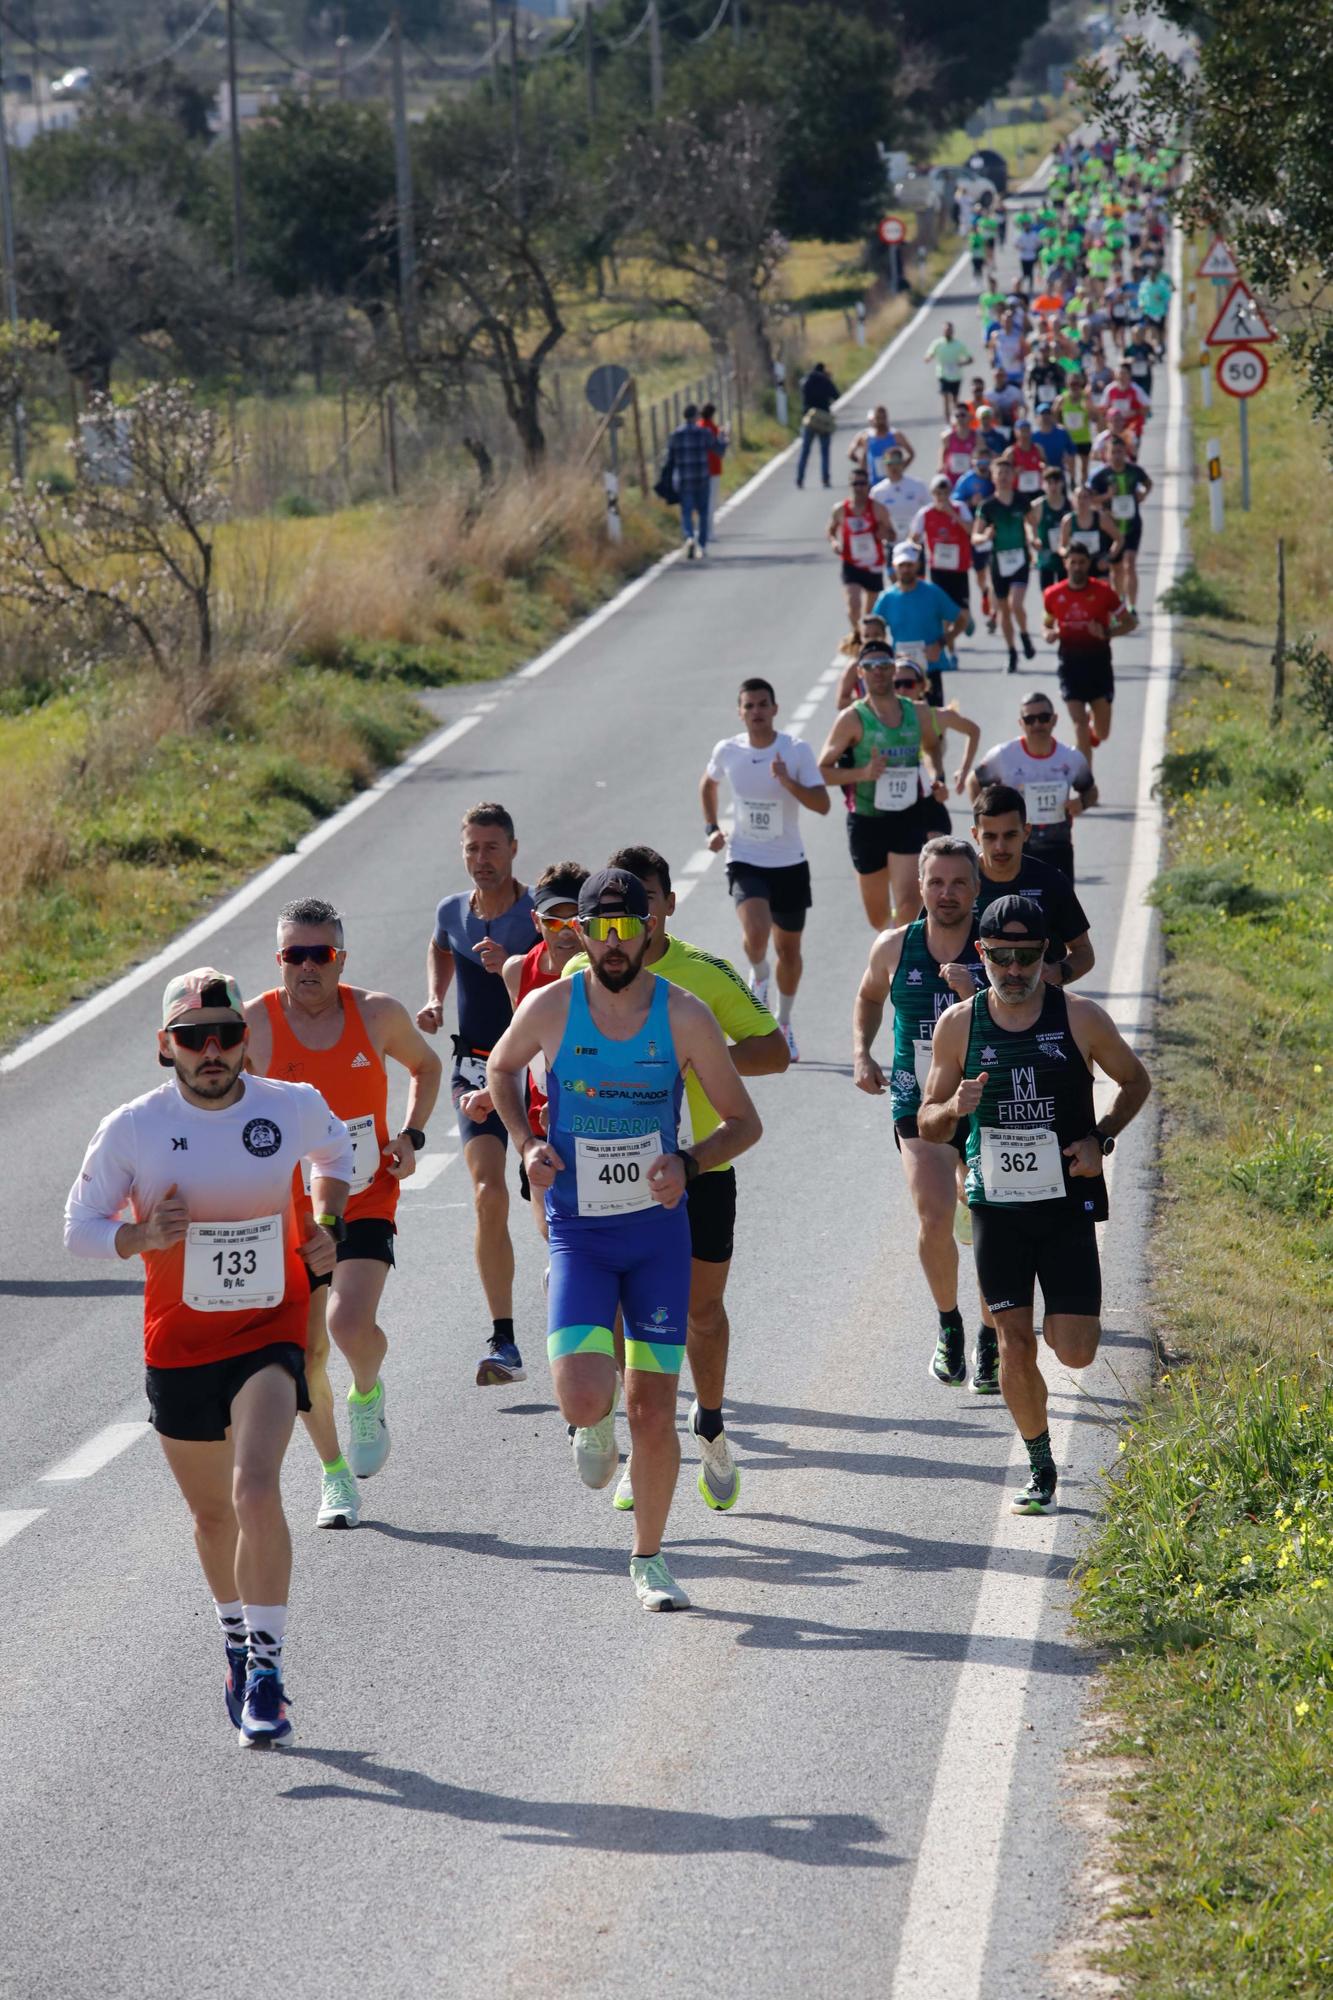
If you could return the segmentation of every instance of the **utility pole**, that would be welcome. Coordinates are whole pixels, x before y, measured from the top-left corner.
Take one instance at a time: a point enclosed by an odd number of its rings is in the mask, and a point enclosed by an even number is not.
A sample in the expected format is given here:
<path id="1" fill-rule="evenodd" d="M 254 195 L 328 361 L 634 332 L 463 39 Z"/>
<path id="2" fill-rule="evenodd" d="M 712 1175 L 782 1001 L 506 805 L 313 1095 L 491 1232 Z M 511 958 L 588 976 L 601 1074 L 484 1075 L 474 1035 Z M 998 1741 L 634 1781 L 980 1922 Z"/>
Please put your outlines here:
<path id="1" fill-rule="evenodd" d="M 741 8 L 741 0 L 731 0 L 731 17 L 733 41 L 737 48 L 741 47 L 742 33 Z"/>
<path id="2" fill-rule="evenodd" d="M 521 220 L 524 208 L 522 176 L 522 132 L 518 48 L 517 3 L 510 13 L 509 30 L 509 55 L 512 143 L 512 155 L 516 184 L 516 208 Z"/>
<path id="3" fill-rule="evenodd" d="M 10 323 L 17 343 L 19 324 L 15 261 L 15 236 L 7 125 L 4 107 L 4 58 L 3 23 L 0 23 L 0 205 L 3 211 L 3 245 L 6 303 Z M 14 475 L 22 481 L 25 471 L 25 448 L 24 417 L 21 399 L 16 399 L 13 415 Z M 15 364 L 18 360 L 16 345 Z"/>
<path id="4" fill-rule="evenodd" d="M 587 111 L 590 128 L 595 129 L 597 113 L 596 74 L 596 61 L 594 41 L 592 0 L 585 0 L 584 26 Z"/>
<path id="5" fill-rule="evenodd" d="M 232 280 L 238 285 L 243 275 L 244 263 L 244 228 L 238 99 L 235 0 L 226 0 L 227 75 L 228 80 L 230 157 L 232 193 Z"/>
<path id="6" fill-rule="evenodd" d="M 498 101 L 500 70 L 499 44 L 500 36 L 498 21 L 497 0 L 488 0 L 489 35 L 490 39 L 489 69 L 494 101 Z"/>
<path id="7" fill-rule="evenodd" d="M 651 0 L 649 33 L 650 37 L 650 98 L 652 111 L 657 114 L 661 107 L 663 91 L 663 80 L 661 26 L 658 0 Z"/>
<path id="8" fill-rule="evenodd" d="M 407 125 L 400 11 L 396 7 L 391 15 L 392 86 L 396 173 L 397 228 L 400 304 L 404 349 L 410 358 L 415 350 L 415 282 L 414 207 Z"/>

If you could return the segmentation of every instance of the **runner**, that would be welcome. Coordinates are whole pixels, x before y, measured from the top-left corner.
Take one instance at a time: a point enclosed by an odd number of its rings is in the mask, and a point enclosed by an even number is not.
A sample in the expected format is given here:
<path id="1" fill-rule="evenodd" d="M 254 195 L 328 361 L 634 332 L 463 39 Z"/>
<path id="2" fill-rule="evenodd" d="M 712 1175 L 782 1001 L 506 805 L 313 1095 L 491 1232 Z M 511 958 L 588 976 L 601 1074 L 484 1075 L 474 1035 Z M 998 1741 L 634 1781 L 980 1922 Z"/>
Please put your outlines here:
<path id="1" fill-rule="evenodd" d="M 1092 444 L 1092 409 L 1087 390 L 1086 378 L 1081 371 L 1071 376 L 1067 387 L 1056 400 L 1056 413 L 1060 424 L 1068 433 L 1079 461 L 1079 472 L 1082 479 L 1087 480 Z"/>
<path id="2" fill-rule="evenodd" d="M 960 712 L 955 701 L 945 705 L 932 707 L 931 714 L 942 741 L 949 732 L 960 734 L 966 746 L 962 760 L 952 779 L 954 793 L 961 798 L 967 790 L 968 779 L 980 740 L 980 725 Z M 928 700 L 926 670 L 919 662 L 901 653 L 895 657 L 892 687 L 901 698 L 915 701 Z M 952 825 L 948 807 L 933 796 L 923 802 L 925 820 L 933 833 L 950 833 Z"/>
<path id="3" fill-rule="evenodd" d="M 941 335 L 935 338 L 925 352 L 924 361 L 926 365 L 934 364 L 946 422 L 950 421 L 957 403 L 961 382 L 962 369 L 973 361 L 973 356 L 965 343 L 956 337 L 954 321 L 946 321 Z"/>
<path id="4" fill-rule="evenodd" d="M 948 476 L 951 487 L 972 470 L 977 441 L 968 412 L 962 406 L 955 406 L 950 426 L 941 433 L 940 471 Z"/>
<path id="5" fill-rule="evenodd" d="M 922 482 L 906 473 L 904 456 L 898 447 L 890 447 L 885 456 L 885 476 L 871 487 L 871 499 L 887 513 L 893 525 L 893 538 L 900 539 L 907 534 L 912 518 L 929 497 L 928 490 Z"/>
<path id="6" fill-rule="evenodd" d="M 64 1241 L 76 1257 L 144 1260 L 146 1383 L 152 1423 L 195 1524 L 196 1545 L 226 1650 L 225 1708 L 243 1747 L 290 1740 L 282 1667 L 292 1547 L 281 1501 L 280 1468 L 298 1410 L 308 1408 L 303 1363 L 311 1275 L 332 1271 L 354 1161 L 350 1134 L 312 1086 L 245 1076 L 247 1033 L 239 988 L 232 976 L 206 966 L 172 979 L 164 991 L 157 1057 L 173 1078 L 109 1114 L 99 1126 L 65 1204 Z M 316 1221 L 303 1231 L 292 1187 L 302 1159 L 311 1162 Z"/>
<path id="7" fill-rule="evenodd" d="M 742 681 L 737 701 L 743 731 L 715 744 L 699 786 L 708 847 L 714 853 L 728 847 L 727 885 L 737 909 L 750 976 L 750 989 L 761 1007 L 768 1006 L 770 977 L 768 950 L 771 937 L 776 955 L 777 1018 L 793 1062 L 800 1059 L 791 1019 L 802 970 L 801 937 L 811 903 L 810 872 L 800 833 L 799 813 L 802 806 L 822 816 L 830 811 L 829 795 L 808 742 L 776 730 L 778 705 L 772 684 L 759 676 Z M 718 784 L 725 776 L 734 797 L 735 823 L 729 840 L 718 824 Z"/>
<path id="8" fill-rule="evenodd" d="M 446 897 L 439 905 L 427 955 L 428 1001 L 417 1014 L 417 1025 L 429 1035 L 440 1031 L 450 985 L 458 977 L 458 1032 L 455 1036 L 451 1092 L 472 1187 L 476 1221 L 473 1253 L 492 1322 L 491 1339 L 475 1370 L 478 1387 L 521 1381 L 526 1375 L 512 1325 L 514 1257 L 508 1226 L 508 1195 L 505 1178 L 506 1129 L 492 1106 L 486 1086 L 486 1059 L 510 1019 L 511 1007 L 502 975 L 507 958 L 530 947 L 533 903 L 529 891 L 512 876 L 518 848 L 512 818 L 503 805 L 483 801 L 464 814 L 461 829 L 463 863 L 474 889 Z"/>
<path id="9" fill-rule="evenodd" d="M 1119 559 L 1121 541 L 1116 525 L 1103 501 L 1085 482 L 1075 489 L 1070 513 L 1060 523 L 1060 548 L 1062 558 L 1066 563 L 1071 546 L 1081 546 L 1088 552 L 1093 576 L 1108 579 L 1112 564 Z"/>
<path id="10" fill-rule="evenodd" d="M 1051 984 L 1067 985 L 1088 974 L 1095 962 L 1088 920 L 1069 877 L 1028 851 L 1029 832 L 1023 795 L 1005 784 L 984 787 L 973 800 L 972 837 L 979 851 L 978 915 L 1002 895 L 1021 895 L 1039 904 L 1049 928 L 1050 941 L 1044 975 Z"/>
<path id="11" fill-rule="evenodd" d="M 1092 750 L 1110 737 L 1114 684 L 1111 639 L 1136 628 L 1137 615 L 1123 604 L 1111 586 L 1091 576 L 1091 558 L 1083 546 L 1073 542 L 1066 551 L 1067 580 L 1044 591 L 1046 640 L 1058 642 L 1059 686 L 1075 731 L 1078 748 L 1090 764 Z"/>
<path id="12" fill-rule="evenodd" d="M 578 894 L 590 871 L 575 862 L 561 862 L 547 868 L 533 887 L 533 923 L 539 939 L 527 952 L 507 958 L 502 973 L 512 1008 L 516 1009 L 529 992 L 557 981 L 580 948 L 575 922 Z M 546 1136 L 547 1100 L 540 1062 L 529 1072 L 527 1092 L 530 1131 L 538 1138 Z M 548 1237 L 544 1201 L 533 1201 L 525 1169 L 520 1161 L 520 1194 L 528 1203 L 543 1241 Z"/>
<path id="13" fill-rule="evenodd" d="M 1047 469 L 1059 472 L 1066 483 L 1072 481 L 1076 468 L 1076 459 L 1073 441 L 1066 429 L 1056 422 L 1053 404 L 1044 402 L 1038 405 L 1036 428 L 1032 435 L 1032 441 L 1040 453 Z"/>
<path id="14" fill-rule="evenodd" d="M 1010 787 L 1022 796 L 1029 830 L 1026 844 L 1030 853 L 1074 880 L 1072 820 L 1098 804 L 1098 792 L 1089 764 L 1080 752 L 1060 744 L 1054 734 L 1056 719 L 1054 707 L 1046 693 L 1039 689 L 1026 694 L 1020 705 L 1021 736 L 992 746 L 977 763 L 968 783 L 973 800 L 986 787 L 997 784 Z"/>
<path id="15" fill-rule="evenodd" d="M 964 633 L 973 630 L 969 607 L 969 577 L 971 570 L 971 511 L 954 502 L 951 496 L 952 483 L 946 473 L 938 473 L 930 483 L 930 504 L 919 510 L 911 525 L 911 537 L 925 552 L 929 581 L 940 589 L 965 616 Z"/>
<path id="16" fill-rule="evenodd" d="M 872 610 L 887 621 L 897 658 L 913 658 L 927 673 L 932 707 L 942 705 L 941 673 L 944 665 L 956 665 L 949 650 L 971 621 L 965 605 L 960 609 L 955 597 L 935 583 L 922 580 L 923 553 L 916 543 L 906 539 L 893 548 L 893 582 L 877 599 Z"/>
<path id="17" fill-rule="evenodd" d="M 850 496 L 833 508 L 827 533 L 828 541 L 841 561 L 841 574 L 850 628 L 844 647 L 854 647 L 859 640 L 861 613 L 869 608 L 882 589 L 886 547 L 893 542 L 893 525 L 885 509 L 869 497 L 869 476 L 863 468 L 854 468 L 850 476 Z"/>
<path id="18" fill-rule="evenodd" d="M 360 1520 L 357 1480 L 371 1477 L 382 1468 L 391 1446 L 380 1374 L 388 1344 L 376 1316 L 394 1253 L 399 1185 L 413 1173 L 439 1091 L 443 1065 L 423 1040 L 406 1009 L 389 995 L 340 983 L 346 966 L 343 920 L 334 906 L 318 898 L 302 898 L 287 905 L 278 916 L 276 957 L 282 985 L 245 1005 L 250 1066 L 258 1076 L 313 1084 L 351 1133 L 354 1155 L 350 1196 L 344 1210 L 345 1231 L 331 1277 L 312 1280 L 304 1365 L 310 1402 L 304 1425 L 322 1463 L 322 1486 L 316 1526 L 352 1529 Z M 346 1456 L 339 1445 L 327 1365 L 330 1336 L 353 1371 L 347 1396 L 349 1440 Z M 400 1062 L 410 1079 L 404 1122 L 390 1136 L 386 1060 Z"/>
<path id="19" fill-rule="evenodd" d="M 856 997 L 853 1018 L 853 1078 L 858 1088 L 875 1097 L 889 1090 L 895 1140 L 918 1219 L 918 1255 L 938 1313 L 939 1327 L 930 1365 L 931 1374 L 954 1387 L 967 1379 L 965 1331 L 958 1301 L 958 1253 L 954 1235 L 958 1171 L 966 1130 L 962 1123 L 942 1143 L 923 1140 L 917 1128 L 921 1089 L 931 1065 L 931 1038 L 937 1018 L 957 1000 L 971 999 L 981 975 L 973 948 L 977 933 L 974 905 L 978 884 L 977 855 L 967 842 L 944 834 L 928 841 L 918 858 L 924 914 L 906 926 L 887 930 L 876 939 Z M 983 1325 L 978 1334 L 971 1388 L 978 1394 L 998 1394 L 998 1352 L 993 1329 Z M 871 1052 L 888 1001 L 893 1008 L 892 1074 L 888 1079 Z"/>
<path id="20" fill-rule="evenodd" d="M 919 913 L 919 888 L 916 856 L 935 829 L 927 817 L 927 802 L 947 803 L 942 746 L 928 705 L 901 698 L 892 688 L 895 665 L 893 653 L 864 650 L 860 664 L 868 692 L 838 715 L 818 761 L 821 775 L 830 788 L 845 784 L 849 765 L 856 775 L 853 803 L 847 815 L 848 841 L 867 919 L 875 932 L 888 928 L 892 899 L 893 921 L 903 925 Z M 923 755 L 928 761 L 934 779 L 927 787 L 920 770 Z"/>
<path id="21" fill-rule="evenodd" d="M 978 449 L 973 469 L 958 480 L 953 489 L 951 497 L 956 506 L 967 509 L 974 519 L 978 506 L 995 492 L 992 455 L 986 449 Z M 991 589 L 991 570 L 989 549 L 973 542 L 972 565 L 978 579 L 982 614 L 988 632 L 993 635 L 996 630 L 995 604 Z"/>
<path id="22" fill-rule="evenodd" d="M 1131 460 L 1125 441 L 1113 436 L 1107 444 L 1107 464 L 1094 473 L 1089 483 L 1092 494 L 1107 505 L 1119 533 L 1121 544 L 1119 560 L 1112 558 L 1112 580 L 1132 615 L 1135 611 L 1137 596 L 1137 553 L 1142 539 L 1142 516 L 1139 503 L 1151 494 L 1154 483 L 1141 466 Z"/>
<path id="23" fill-rule="evenodd" d="M 1048 467 L 1043 476 L 1043 494 L 1028 508 L 1027 525 L 1030 548 L 1036 553 L 1039 587 L 1043 590 L 1064 579 L 1066 572 L 1061 552 L 1063 523 L 1072 511 L 1067 494 L 1065 478 L 1060 471 Z"/>
<path id="24" fill-rule="evenodd" d="M 903 433 L 891 427 L 887 406 L 878 403 L 867 414 L 868 427 L 857 434 L 849 447 L 848 456 L 853 465 L 862 466 L 868 473 L 872 486 L 883 476 L 885 458 L 891 448 L 897 447 L 903 454 L 905 464 L 910 465 L 915 456 L 914 450 Z"/>
<path id="25" fill-rule="evenodd" d="M 1057 1484 L 1034 1319 L 1035 1286 L 1040 1283 L 1044 1306 L 1042 1337 L 1065 1368 L 1083 1368 L 1094 1360 L 1100 1339 L 1101 1279 L 1095 1224 L 1108 1214 L 1104 1159 L 1151 1092 L 1148 1073 L 1100 1006 L 1042 983 L 1048 927 L 1039 908 L 1023 896 L 1006 896 L 990 906 L 981 917 L 978 942 L 989 986 L 943 1014 L 932 1041 L 932 1062 L 918 1116 L 918 1130 L 927 1142 L 948 1143 L 960 1119 L 966 1120 L 967 1193 L 979 1283 L 998 1330 L 1000 1389 L 1027 1449 L 1031 1477 L 1010 1505 L 1015 1514 L 1047 1514 L 1055 1509 Z M 1106 1114 L 1098 1121 L 1093 1102 L 1094 1067 L 1120 1086 Z"/>
<path id="26" fill-rule="evenodd" d="M 619 1389 L 613 1329 L 619 1312 L 625 1323 L 625 1392 L 635 1470 L 632 1580 L 644 1610 L 688 1608 L 689 1599 L 670 1574 L 660 1548 L 679 1468 L 676 1399 L 690 1284 L 690 1226 L 684 1197 L 703 1171 L 728 1164 L 761 1137 L 761 1123 L 708 1008 L 648 970 L 646 956 L 658 927 L 639 879 L 612 867 L 589 877 L 579 895 L 579 927 L 590 967 L 529 996 L 492 1054 L 487 1079 L 516 1147 L 521 1147 L 531 1184 L 545 1195 L 551 1255 L 548 1350 L 553 1382 L 566 1421 L 575 1426 L 574 1455 L 585 1484 L 604 1487 L 618 1464 L 613 1415 Z M 711 1134 L 680 1148 L 679 1115 L 687 1066 L 720 1116 Z M 523 1071 L 542 1056 L 549 1087 L 549 1135 L 539 1139 L 529 1131 L 522 1091 Z"/>
<path id="27" fill-rule="evenodd" d="M 989 552 L 1000 625 L 1008 650 L 1008 672 L 1017 672 L 1018 652 L 1015 643 L 1015 624 L 1026 658 L 1033 659 L 1035 651 L 1028 631 L 1025 598 L 1030 573 L 1026 521 L 1029 498 L 1017 492 L 1014 466 L 1008 453 L 994 462 L 995 493 L 976 507 L 972 536 L 974 545 Z"/>

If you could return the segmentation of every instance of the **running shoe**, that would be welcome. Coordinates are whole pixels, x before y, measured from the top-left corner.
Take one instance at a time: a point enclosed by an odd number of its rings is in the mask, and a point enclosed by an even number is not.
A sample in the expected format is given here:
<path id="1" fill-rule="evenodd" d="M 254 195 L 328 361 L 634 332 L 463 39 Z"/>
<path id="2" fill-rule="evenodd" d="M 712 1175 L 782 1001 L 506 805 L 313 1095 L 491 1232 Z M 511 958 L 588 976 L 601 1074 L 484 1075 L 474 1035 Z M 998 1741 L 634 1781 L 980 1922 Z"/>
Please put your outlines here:
<path id="1" fill-rule="evenodd" d="M 686 560 L 694 560 L 697 553 L 697 545 L 693 537 L 688 537 L 684 543 L 685 555 Z"/>
<path id="2" fill-rule="evenodd" d="M 619 1449 L 615 1436 L 615 1414 L 620 1392 L 620 1380 L 617 1374 L 611 1408 L 603 1419 L 595 1425 L 569 1428 L 576 1471 L 584 1484 L 595 1490 L 603 1489 L 613 1476 L 619 1463 Z"/>
<path id="3" fill-rule="evenodd" d="M 1041 1473 L 1032 1472 L 1025 1488 L 1012 1498 L 1010 1512 L 1017 1515 L 1044 1515 L 1057 1511 L 1056 1492 L 1057 1479 L 1054 1466 L 1043 1469 Z"/>
<path id="4" fill-rule="evenodd" d="M 287 1712 L 287 1698 L 278 1674 L 271 1669 L 262 1668 L 251 1670 L 246 1683 L 244 1702 L 237 1738 L 241 1747 L 267 1746 L 292 1740 L 293 1730 Z"/>
<path id="5" fill-rule="evenodd" d="M 970 1386 L 971 1392 L 978 1395 L 995 1396 L 1000 1395 L 998 1338 L 994 1330 L 983 1326 L 979 1329 L 973 1359 L 973 1370 Z"/>
<path id="6" fill-rule="evenodd" d="M 1094 748 L 1101 746 L 1102 740 L 1094 727 L 1090 727 L 1089 734 L 1091 743 Z"/>
<path id="7" fill-rule="evenodd" d="M 770 989 L 771 974 L 766 974 L 761 978 L 757 978 L 752 969 L 749 979 L 749 989 L 753 997 L 759 1006 L 766 1008 Z"/>
<path id="8" fill-rule="evenodd" d="M 1035 650 L 1029 632 L 1020 628 L 1020 638 L 1025 658 L 1031 661 L 1035 656 Z"/>
<path id="9" fill-rule="evenodd" d="M 613 1497 L 613 1507 L 619 1511 L 634 1511 L 634 1495 L 632 1481 L 632 1456 L 626 1460 L 624 1469 Z"/>
<path id="10" fill-rule="evenodd" d="M 347 1459 L 353 1473 L 357 1479 L 368 1479 L 381 1469 L 388 1456 L 391 1442 L 385 1415 L 385 1391 L 382 1382 L 377 1382 L 373 1400 L 369 1402 L 356 1401 L 354 1387 L 348 1391 L 349 1437 Z"/>
<path id="11" fill-rule="evenodd" d="M 959 1386 L 967 1380 L 965 1332 L 961 1325 L 940 1331 L 930 1366 L 930 1373 L 940 1382 L 950 1386 Z"/>
<path id="12" fill-rule="evenodd" d="M 740 1492 L 740 1474 L 735 1464 L 724 1431 L 714 1440 L 703 1439 L 697 1428 L 699 1405 L 697 1400 L 692 1404 L 687 1420 L 687 1428 L 700 1447 L 701 1467 L 697 1482 L 698 1491 L 710 1508 L 720 1511 L 729 1511 L 734 1505 Z"/>
<path id="13" fill-rule="evenodd" d="M 248 1652 L 246 1648 L 227 1646 L 225 1650 L 227 1663 L 227 1674 L 225 1684 L 225 1698 L 227 1711 L 231 1725 L 239 1730 L 241 1725 L 248 1666 Z"/>
<path id="14" fill-rule="evenodd" d="M 790 1022 L 780 1024 L 782 1032 L 788 1048 L 791 1060 L 797 1063 L 800 1059 L 799 1048 L 795 1038 L 793 1029 Z"/>
<path id="15" fill-rule="evenodd" d="M 1016 650 L 1011 646 L 1009 650 L 1007 672 L 1010 674 L 1016 674 L 1018 666 L 1018 655 Z"/>
<path id="16" fill-rule="evenodd" d="M 646 1611 L 658 1612 L 691 1608 L 688 1596 L 673 1579 L 662 1555 L 658 1554 L 648 1557 L 632 1556 L 630 1560 L 630 1572 L 640 1604 Z"/>
<path id="17" fill-rule="evenodd" d="M 320 1505 L 315 1526 L 326 1529 L 354 1529 L 359 1524 L 359 1497 L 355 1477 L 349 1468 L 323 1474 Z"/>
<path id="18" fill-rule="evenodd" d="M 475 1378 L 477 1386 L 491 1386 L 519 1382 L 527 1379 L 520 1351 L 515 1343 L 493 1340 L 478 1364 Z"/>

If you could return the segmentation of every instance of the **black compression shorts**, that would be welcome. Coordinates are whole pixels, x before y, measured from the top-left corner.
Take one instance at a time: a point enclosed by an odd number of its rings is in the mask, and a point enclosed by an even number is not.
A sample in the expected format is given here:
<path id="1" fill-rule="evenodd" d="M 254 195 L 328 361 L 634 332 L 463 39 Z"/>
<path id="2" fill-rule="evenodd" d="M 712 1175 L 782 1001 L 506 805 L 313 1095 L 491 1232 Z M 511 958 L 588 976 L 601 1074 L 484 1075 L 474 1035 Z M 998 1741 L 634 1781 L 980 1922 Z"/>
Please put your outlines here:
<path id="1" fill-rule="evenodd" d="M 1102 1286 L 1095 1223 L 1090 1215 L 1075 1214 L 1062 1202 L 1005 1208 L 974 1206 L 971 1210 L 975 1261 L 981 1293 L 991 1312 L 1032 1308 L 1036 1284 L 1040 1284 L 1046 1314 L 1071 1314 L 1097 1318 L 1101 1309 Z"/>
<path id="2" fill-rule="evenodd" d="M 686 1196 L 690 1229 L 692 1259 L 710 1263 L 729 1263 L 733 1253 L 737 1194 L 736 1174 L 731 1166 L 719 1171 L 700 1173 L 689 1183 Z"/>
<path id="3" fill-rule="evenodd" d="M 395 1223 L 385 1218 L 365 1217 L 347 1221 L 344 1240 L 337 1248 L 336 1263 L 361 1260 L 378 1261 L 392 1268 L 396 1263 L 393 1240 L 397 1232 Z M 330 1285 L 332 1274 L 312 1275 L 310 1279 L 311 1290 Z"/>

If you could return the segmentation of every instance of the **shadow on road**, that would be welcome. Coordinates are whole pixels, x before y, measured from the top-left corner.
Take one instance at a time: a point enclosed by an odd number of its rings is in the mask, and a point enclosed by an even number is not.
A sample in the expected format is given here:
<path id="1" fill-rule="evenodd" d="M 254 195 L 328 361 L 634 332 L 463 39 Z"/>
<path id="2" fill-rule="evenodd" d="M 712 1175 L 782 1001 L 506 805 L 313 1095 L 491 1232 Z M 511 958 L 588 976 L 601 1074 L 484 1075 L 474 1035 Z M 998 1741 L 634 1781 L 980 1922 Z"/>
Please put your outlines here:
<path id="1" fill-rule="evenodd" d="M 24 1279 L 0 1280 L 0 1296 L 39 1298 L 128 1296 L 143 1298 L 143 1279 L 121 1279 L 101 1278 L 48 1280 Z"/>

